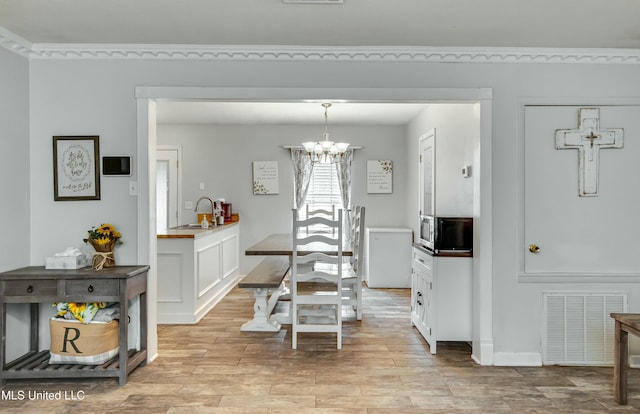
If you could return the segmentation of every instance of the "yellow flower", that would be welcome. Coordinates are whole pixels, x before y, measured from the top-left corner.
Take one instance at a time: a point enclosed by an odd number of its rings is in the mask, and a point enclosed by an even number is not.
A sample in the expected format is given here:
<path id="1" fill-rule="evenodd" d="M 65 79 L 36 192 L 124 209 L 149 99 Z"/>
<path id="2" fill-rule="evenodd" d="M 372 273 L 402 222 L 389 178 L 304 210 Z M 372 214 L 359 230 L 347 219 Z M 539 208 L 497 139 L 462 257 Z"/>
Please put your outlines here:
<path id="1" fill-rule="evenodd" d="M 94 239 L 94 242 L 99 245 L 104 245 L 109 244 L 112 240 L 108 237 L 99 237 L 101 238 Z"/>
<path id="2" fill-rule="evenodd" d="M 88 230 L 88 237 L 82 240 L 86 243 L 91 242 L 95 244 L 104 245 L 114 242 L 118 244 L 122 244 L 121 238 L 122 234 L 117 230 L 113 224 L 104 223 L 106 224 L 101 224 L 97 227 L 93 227 L 92 229 Z"/>
<path id="3" fill-rule="evenodd" d="M 109 235 L 113 232 L 115 231 L 115 227 L 111 224 L 102 224 L 96 231 L 101 234 L 104 235 Z"/>
<path id="4" fill-rule="evenodd" d="M 67 305 L 69 309 L 69 310 L 74 313 L 79 313 L 83 312 L 86 308 L 86 303 L 75 303 L 71 302 Z"/>
<path id="5" fill-rule="evenodd" d="M 68 303 L 67 306 L 69 310 L 80 322 L 84 323 L 84 320 L 82 316 L 87 307 L 87 303 Z"/>

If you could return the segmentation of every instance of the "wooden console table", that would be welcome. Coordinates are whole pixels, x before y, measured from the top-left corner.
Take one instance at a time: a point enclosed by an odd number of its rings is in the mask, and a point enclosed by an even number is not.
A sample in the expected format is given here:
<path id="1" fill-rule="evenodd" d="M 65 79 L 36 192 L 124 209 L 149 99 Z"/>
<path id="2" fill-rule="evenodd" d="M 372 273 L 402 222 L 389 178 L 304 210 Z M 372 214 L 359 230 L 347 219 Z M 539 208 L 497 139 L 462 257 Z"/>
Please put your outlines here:
<path id="1" fill-rule="evenodd" d="M 614 398 L 617 403 L 623 405 L 627 404 L 627 382 L 628 360 L 628 332 L 640 337 L 640 314 L 624 313 L 611 313 L 610 315 L 615 321 L 615 335 L 614 364 Z"/>
<path id="2" fill-rule="evenodd" d="M 97 271 L 90 268 L 71 270 L 48 270 L 43 267 L 29 267 L 0 273 L 0 330 L 2 337 L 0 344 L 0 382 L 3 386 L 6 379 L 31 378 L 59 378 L 118 377 L 120 386 L 126 384 L 128 375 L 135 367 L 145 364 L 147 356 L 147 309 L 146 297 L 147 275 L 149 266 L 118 266 Z M 120 315 L 125 322 L 128 315 L 128 301 L 135 297 L 140 297 L 140 350 L 128 350 L 128 323 L 119 323 L 119 355 L 104 364 L 96 366 L 86 365 L 48 364 L 49 350 L 39 350 L 39 304 L 45 302 L 119 302 Z M 30 303 L 30 348 L 27 353 L 10 362 L 6 362 L 6 344 L 7 340 L 6 315 L 7 303 Z"/>

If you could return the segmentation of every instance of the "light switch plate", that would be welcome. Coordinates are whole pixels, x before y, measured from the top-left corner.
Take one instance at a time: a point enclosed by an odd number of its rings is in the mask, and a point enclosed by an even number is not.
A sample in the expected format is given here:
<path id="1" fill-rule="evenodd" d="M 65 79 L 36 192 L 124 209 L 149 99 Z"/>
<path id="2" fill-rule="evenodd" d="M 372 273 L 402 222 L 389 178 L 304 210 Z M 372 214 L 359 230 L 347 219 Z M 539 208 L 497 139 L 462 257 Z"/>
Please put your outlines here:
<path id="1" fill-rule="evenodd" d="M 129 182 L 129 195 L 132 196 L 136 196 L 138 195 L 137 182 L 133 181 Z"/>
<path id="2" fill-rule="evenodd" d="M 184 204 L 184 208 L 189 210 L 193 209 L 193 205 L 192 201 L 185 201 Z"/>

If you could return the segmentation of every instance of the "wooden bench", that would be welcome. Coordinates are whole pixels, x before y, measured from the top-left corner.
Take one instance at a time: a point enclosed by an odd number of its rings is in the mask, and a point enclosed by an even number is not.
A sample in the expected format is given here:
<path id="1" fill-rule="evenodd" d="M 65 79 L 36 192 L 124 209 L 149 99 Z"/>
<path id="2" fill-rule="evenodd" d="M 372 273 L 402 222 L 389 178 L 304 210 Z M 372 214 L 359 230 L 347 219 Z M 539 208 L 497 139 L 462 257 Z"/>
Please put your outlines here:
<path id="1" fill-rule="evenodd" d="M 253 290 L 255 298 L 253 319 L 242 325 L 241 331 L 261 331 L 276 332 L 280 330 L 281 324 L 277 321 L 271 315 L 281 295 L 288 293 L 284 283 L 284 279 L 289 269 L 289 256 L 268 256 L 263 260 L 238 283 L 238 287 Z"/>

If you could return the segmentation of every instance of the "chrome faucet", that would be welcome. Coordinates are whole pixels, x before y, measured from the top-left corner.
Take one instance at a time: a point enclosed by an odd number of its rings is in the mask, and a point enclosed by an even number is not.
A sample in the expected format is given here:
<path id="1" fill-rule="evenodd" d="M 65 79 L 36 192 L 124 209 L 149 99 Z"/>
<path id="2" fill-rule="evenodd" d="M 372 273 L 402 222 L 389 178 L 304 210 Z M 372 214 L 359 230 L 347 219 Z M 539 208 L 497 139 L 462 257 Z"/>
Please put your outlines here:
<path id="1" fill-rule="evenodd" d="M 214 206 L 214 203 L 211 198 L 205 196 L 201 196 L 197 201 L 194 210 L 197 214 L 199 202 L 206 199 L 207 200 L 211 203 L 211 210 L 213 225 L 217 226 L 216 214 Z"/>

